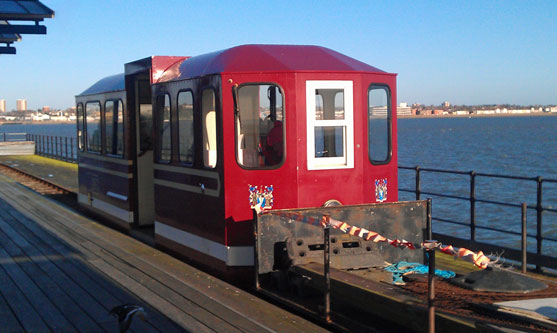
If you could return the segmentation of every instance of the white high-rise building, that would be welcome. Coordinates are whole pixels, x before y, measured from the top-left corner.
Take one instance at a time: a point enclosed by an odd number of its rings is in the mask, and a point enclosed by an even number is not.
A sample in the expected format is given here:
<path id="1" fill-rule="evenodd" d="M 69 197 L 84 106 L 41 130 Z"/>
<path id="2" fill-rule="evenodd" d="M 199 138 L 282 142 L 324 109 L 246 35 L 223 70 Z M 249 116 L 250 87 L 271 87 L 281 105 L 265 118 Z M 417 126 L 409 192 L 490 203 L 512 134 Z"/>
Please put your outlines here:
<path id="1" fill-rule="evenodd" d="M 27 101 L 24 99 L 18 99 L 17 102 L 17 111 L 23 111 L 27 110 Z"/>
<path id="2" fill-rule="evenodd" d="M 6 112 L 6 100 L 2 99 L 0 99 L 0 112 Z"/>

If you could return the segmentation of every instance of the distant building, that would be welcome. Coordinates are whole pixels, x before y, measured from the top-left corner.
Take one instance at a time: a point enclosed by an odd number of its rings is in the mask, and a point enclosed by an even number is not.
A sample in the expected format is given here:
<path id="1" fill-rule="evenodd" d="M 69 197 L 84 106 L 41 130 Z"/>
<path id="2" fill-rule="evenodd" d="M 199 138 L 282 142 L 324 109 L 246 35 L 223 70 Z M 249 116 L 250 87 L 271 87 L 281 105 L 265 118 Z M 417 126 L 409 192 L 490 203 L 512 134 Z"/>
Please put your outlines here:
<path id="1" fill-rule="evenodd" d="M 412 112 L 411 107 L 409 107 L 407 103 L 399 103 L 399 105 L 397 108 L 397 116 L 407 116 L 412 115 Z"/>
<path id="2" fill-rule="evenodd" d="M 445 101 L 442 103 L 442 107 L 443 107 L 447 108 L 451 106 L 451 103 L 449 101 Z"/>
<path id="3" fill-rule="evenodd" d="M 27 109 L 27 101 L 24 99 L 18 99 L 17 102 L 17 111 L 26 111 Z"/>
<path id="4" fill-rule="evenodd" d="M 8 111 L 6 109 L 6 100 L 2 99 L 0 99 L 0 112 L 4 112 Z"/>
<path id="5" fill-rule="evenodd" d="M 42 108 L 42 112 L 49 112 L 50 111 L 50 107 L 48 106 L 43 106 Z"/>

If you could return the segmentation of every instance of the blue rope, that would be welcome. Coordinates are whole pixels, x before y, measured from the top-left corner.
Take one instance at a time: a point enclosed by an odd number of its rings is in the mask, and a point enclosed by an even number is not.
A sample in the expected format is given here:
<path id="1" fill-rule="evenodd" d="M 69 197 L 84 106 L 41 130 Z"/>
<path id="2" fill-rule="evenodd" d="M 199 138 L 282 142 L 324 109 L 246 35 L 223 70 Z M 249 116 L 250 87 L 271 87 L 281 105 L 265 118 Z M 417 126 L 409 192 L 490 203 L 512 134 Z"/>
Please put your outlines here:
<path id="1" fill-rule="evenodd" d="M 393 264 L 386 267 L 385 270 L 393 273 L 393 284 L 404 284 L 403 275 L 410 272 L 418 274 L 428 274 L 429 267 L 425 265 L 418 263 L 414 263 L 403 261 Z M 455 273 L 451 271 L 447 270 L 443 270 L 435 269 L 435 275 L 448 279 L 455 277 Z"/>

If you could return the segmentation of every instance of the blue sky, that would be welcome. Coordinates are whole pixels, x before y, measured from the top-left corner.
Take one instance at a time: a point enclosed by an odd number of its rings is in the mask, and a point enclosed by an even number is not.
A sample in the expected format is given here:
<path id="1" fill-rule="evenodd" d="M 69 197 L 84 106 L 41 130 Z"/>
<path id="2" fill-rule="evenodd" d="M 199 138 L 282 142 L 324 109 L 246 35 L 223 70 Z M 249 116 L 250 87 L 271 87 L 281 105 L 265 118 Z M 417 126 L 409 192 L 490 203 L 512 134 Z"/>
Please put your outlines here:
<path id="1" fill-rule="evenodd" d="M 16 99 L 25 98 L 31 110 L 47 105 L 56 108 L 65 108 L 74 105 L 74 97 L 99 79 L 123 71 L 123 63 L 152 55 L 197 55 L 242 44 L 260 43 L 283 44 L 310 44 L 328 47 L 386 71 L 398 73 L 398 102 L 440 104 L 446 100 L 454 104 L 557 104 L 557 19 L 551 16 L 557 12 L 557 1 L 294 1 L 93 1 L 41 0 L 55 12 L 55 18 L 44 20 L 48 30 L 47 35 L 24 35 L 22 42 L 16 43 L 17 55 L 0 55 L 0 99 L 6 99 L 8 110 L 15 108 Z"/>

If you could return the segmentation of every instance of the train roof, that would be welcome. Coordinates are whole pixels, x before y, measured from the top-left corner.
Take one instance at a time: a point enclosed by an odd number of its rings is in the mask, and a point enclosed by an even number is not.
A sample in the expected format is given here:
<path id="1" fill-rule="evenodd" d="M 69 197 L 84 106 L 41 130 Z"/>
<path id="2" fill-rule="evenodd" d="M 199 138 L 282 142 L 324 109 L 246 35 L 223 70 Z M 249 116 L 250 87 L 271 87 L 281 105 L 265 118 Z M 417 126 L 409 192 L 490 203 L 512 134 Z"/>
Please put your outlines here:
<path id="1" fill-rule="evenodd" d="M 305 45 L 252 45 L 242 45 L 210 53 L 192 57 L 178 57 L 156 56 L 150 57 L 126 64 L 126 72 L 135 70 L 138 65 L 141 70 L 152 66 L 153 74 L 152 83 L 175 81 L 223 73 L 246 72 L 353 72 L 376 73 L 394 75 L 325 47 Z M 122 73 L 103 78 L 77 96 L 83 96 L 125 90 L 125 74 Z"/>
<path id="2" fill-rule="evenodd" d="M 362 72 L 390 74 L 384 71 L 325 47 L 302 45 L 242 45 L 227 49 L 193 57 L 184 60 L 168 68 L 166 73 L 161 76 L 157 82 L 179 80 L 222 73 L 243 72 L 305 72 L 309 71 L 322 72 Z"/>
<path id="3" fill-rule="evenodd" d="M 116 91 L 121 91 L 125 90 L 125 77 L 124 73 L 120 73 L 122 74 L 118 74 L 106 77 L 98 81 L 90 87 L 77 96 L 93 95 L 95 94 L 111 92 Z"/>

